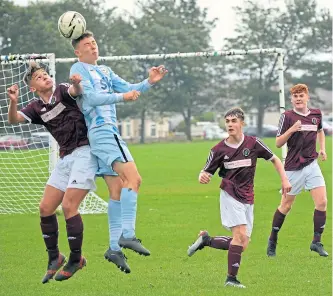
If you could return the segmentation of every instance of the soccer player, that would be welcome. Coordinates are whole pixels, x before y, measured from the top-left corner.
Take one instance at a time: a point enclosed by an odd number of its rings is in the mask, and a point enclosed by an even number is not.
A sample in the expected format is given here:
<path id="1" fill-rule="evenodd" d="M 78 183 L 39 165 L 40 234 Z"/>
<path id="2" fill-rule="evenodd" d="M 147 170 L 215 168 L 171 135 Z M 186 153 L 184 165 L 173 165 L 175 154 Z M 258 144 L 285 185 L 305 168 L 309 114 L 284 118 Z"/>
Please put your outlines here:
<path id="1" fill-rule="evenodd" d="M 92 33 L 87 31 L 79 38 L 72 41 L 74 52 L 79 61 L 73 65 L 70 71 L 71 75 L 78 74 L 82 77 L 83 94 L 77 101 L 83 112 L 88 128 L 88 134 L 92 152 L 98 159 L 100 169 L 98 173 L 103 176 L 109 189 L 110 197 L 108 209 L 108 214 L 110 238 L 109 248 L 104 255 L 107 260 L 114 263 L 120 270 L 129 273 L 130 269 L 121 248 L 128 248 L 144 256 L 149 256 L 150 252 L 141 244 L 141 240 L 136 238 L 135 231 L 138 192 L 141 183 L 141 179 L 132 156 L 117 127 L 116 103 L 136 100 L 140 94 L 162 79 L 167 72 L 163 66 L 154 67 L 149 70 L 149 77 L 140 83 L 134 84 L 127 82 L 115 74 L 109 67 L 102 65 L 97 65 L 99 54 L 97 43 Z"/>
<path id="2" fill-rule="evenodd" d="M 80 84 L 81 78 L 77 76 L 71 76 L 72 85 L 64 83 L 58 85 L 53 93 L 53 81 L 44 68 L 40 67 L 37 63 L 31 63 L 24 77 L 24 82 L 29 86 L 31 91 L 39 96 L 18 112 L 17 105 L 19 97 L 19 90 L 17 85 L 10 86 L 7 91 L 10 100 L 8 116 L 8 121 L 13 124 L 27 121 L 34 124 L 44 125 L 60 146 L 60 158 L 47 182 L 43 197 L 40 203 L 40 223 L 42 233 L 49 257 L 47 271 L 41 283 L 46 283 L 55 276 L 55 280 L 60 281 L 69 279 L 74 273 L 86 265 L 86 260 L 81 254 L 83 235 L 83 223 L 78 209 L 81 202 L 89 191 L 95 189 L 95 177 L 98 167 L 97 159 L 91 154 L 87 134 L 87 130 L 83 115 L 77 105 L 75 99 L 82 91 Z M 61 271 L 57 272 L 64 264 L 66 260 L 65 256 L 58 251 L 58 224 L 55 212 L 61 203 L 66 221 L 67 236 L 70 249 L 70 254 L 68 262 Z"/>
<path id="3" fill-rule="evenodd" d="M 232 286 L 242 288 L 246 288 L 236 278 L 241 262 L 241 254 L 247 248 L 251 235 L 253 227 L 253 220 L 254 198 L 253 185 L 255 172 L 256 168 L 257 158 L 261 158 L 271 161 L 279 174 L 282 184 L 283 193 L 285 194 L 289 191 L 291 187 L 283 168 L 283 164 L 261 140 L 255 137 L 244 135 L 242 129 L 244 125 L 244 113 L 242 109 L 238 108 L 231 108 L 225 115 L 225 123 L 229 137 L 219 143 L 211 149 L 209 156 L 205 165 L 199 176 L 199 182 L 207 185 L 218 168 L 219 170 L 219 176 L 222 177 L 220 196 L 220 209 L 222 224 L 227 229 L 232 231 L 232 237 L 227 236 L 211 237 L 207 231 L 201 231 L 197 240 L 188 248 L 188 255 L 191 256 L 198 250 L 208 247 L 225 250 L 228 250 L 228 273 L 225 286 Z"/>
<path id="4" fill-rule="evenodd" d="M 314 230 L 313 240 L 310 245 L 310 250 L 316 252 L 321 256 L 328 257 L 328 253 L 324 250 L 321 238 L 326 222 L 326 213 L 327 201 L 325 181 L 317 161 L 318 154 L 316 151 L 316 139 L 318 139 L 320 149 L 318 153 L 324 162 L 327 158 L 325 150 L 325 135 L 322 126 L 322 115 L 319 109 L 308 109 L 309 95 L 308 87 L 304 84 L 298 84 L 293 86 L 290 90 L 293 109 L 284 112 L 280 118 L 278 131 L 276 139 L 276 145 L 279 149 L 287 142 L 288 151 L 285 164 L 285 169 L 289 180 L 292 186 L 292 190 L 285 196 L 282 196 L 281 202 L 274 215 L 272 225 L 272 230 L 268 241 L 267 256 L 276 256 L 276 250 L 278 234 L 284 222 L 286 215 L 289 213 L 297 195 L 301 193 L 303 189 L 310 191 L 315 207 L 313 216 Z"/>

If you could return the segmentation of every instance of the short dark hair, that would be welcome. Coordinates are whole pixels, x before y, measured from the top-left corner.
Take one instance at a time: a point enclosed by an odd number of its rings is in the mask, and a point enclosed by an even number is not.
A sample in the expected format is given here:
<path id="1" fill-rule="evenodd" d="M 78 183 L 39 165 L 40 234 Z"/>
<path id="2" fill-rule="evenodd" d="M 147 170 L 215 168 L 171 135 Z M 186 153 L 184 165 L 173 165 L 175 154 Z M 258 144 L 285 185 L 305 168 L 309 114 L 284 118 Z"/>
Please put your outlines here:
<path id="1" fill-rule="evenodd" d="M 45 68 L 44 68 L 37 63 L 38 62 L 33 61 L 29 63 L 29 66 L 25 73 L 24 77 L 23 78 L 24 83 L 29 86 L 33 76 L 33 74 L 40 70 L 42 70 L 46 72 Z"/>
<path id="2" fill-rule="evenodd" d="M 76 39 L 72 39 L 72 42 L 71 43 L 74 49 L 76 49 L 77 46 L 80 41 L 88 37 L 94 37 L 93 33 L 90 31 L 86 30 L 80 37 Z"/>
<path id="3" fill-rule="evenodd" d="M 238 118 L 242 120 L 243 122 L 245 118 L 245 114 L 243 110 L 239 107 L 235 107 L 230 109 L 225 113 L 224 118 L 225 118 L 229 116 L 233 116 Z"/>

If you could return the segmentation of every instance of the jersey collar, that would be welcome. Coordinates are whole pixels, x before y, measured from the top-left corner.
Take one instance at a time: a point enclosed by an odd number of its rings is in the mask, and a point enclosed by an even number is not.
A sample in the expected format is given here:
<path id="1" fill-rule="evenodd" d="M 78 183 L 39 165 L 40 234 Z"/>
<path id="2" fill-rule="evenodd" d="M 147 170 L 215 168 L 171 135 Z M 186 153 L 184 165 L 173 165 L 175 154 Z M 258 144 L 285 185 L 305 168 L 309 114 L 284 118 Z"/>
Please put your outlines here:
<path id="1" fill-rule="evenodd" d="M 311 112 L 308 108 L 308 112 L 304 114 L 304 113 L 299 112 L 294 109 L 293 110 L 295 113 L 304 117 L 307 117 Z"/>
<path id="2" fill-rule="evenodd" d="M 45 103 L 44 100 L 40 97 L 35 97 L 35 99 L 39 100 L 45 105 L 53 103 L 52 102 L 52 100 L 54 96 L 54 92 L 53 92 L 48 101 L 48 103 Z"/>
<path id="3" fill-rule="evenodd" d="M 226 138 L 224 141 L 225 144 L 230 147 L 236 149 L 240 147 L 244 141 L 245 136 L 243 135 L 245 134 L 242 134 L 242 138 L 241 141 L 237 144 L 233 144 L 227 143 Z"/>

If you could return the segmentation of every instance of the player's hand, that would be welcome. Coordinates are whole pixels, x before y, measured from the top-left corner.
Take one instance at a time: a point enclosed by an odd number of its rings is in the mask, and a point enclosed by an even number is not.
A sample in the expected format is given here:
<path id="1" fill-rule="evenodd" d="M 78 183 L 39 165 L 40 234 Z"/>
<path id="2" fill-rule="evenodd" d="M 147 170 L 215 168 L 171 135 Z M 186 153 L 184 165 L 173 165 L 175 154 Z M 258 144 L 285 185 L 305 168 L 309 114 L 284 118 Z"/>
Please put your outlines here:
<path id="1" fill-rule="evenodd" d="M 124 93 L 123 97 L 125 101 L 133 101 L 137 100 L 141 93 L 138 91 L 134 90 L 126 93 Z"/>
<path id="2" fill-rule="evenodd" d="M 326 161 L 327 159 L 327 155 L 325 151 L 324 150 L 320 150 L 319 152 L 319 156 L 322 161 Z"/>
<path id="3" fill-rule="evenodd" d="M 285 198 L 286 196 L 289 192 L 290 192 L 292 187 L 288 179 L 283 179 L 282 182 L 282 194 Z"/>
<path id="4" fill-rule="evenodd" d="M 13 85 L 7 89 L 7 93 L 9 98 L 12 102 L 16 103 L 18 102 L 19 90 L 18 86 L 19 85 L 15 84 Z"/>
<path id="5" fill-rule="evenodd" d="M 150 84 L 154 84 L 161 80 L 168 72 L 164 65 L 161 65 L 157 67 L 152 67 L 149 71 L 149 76 L 148 80 Z"/>
<path id="6" fill-rule="evenodd" d="M 290 129 L 293 133 L 296 132 L 301 131 L 301 127 L 302 125 L 300 120 L 296 121 L 292 127 Z"/>
<path id="7" fill-rule="evenodd" d="M 77 85 L 80 84 L 81 80 L 82 82 L 82 76 L 81 78 L 80 74 L 74 74 L 70 76 L 70 80 L 73 85 Z"/>
<path id="8" fill-rule="evenodd" d="M 199 179 L 198 177 L 200 183 L 203 184 L 208 184 L 210 182 L 212 175 L 204 171 L 201 171 L 199 175 Z"/>

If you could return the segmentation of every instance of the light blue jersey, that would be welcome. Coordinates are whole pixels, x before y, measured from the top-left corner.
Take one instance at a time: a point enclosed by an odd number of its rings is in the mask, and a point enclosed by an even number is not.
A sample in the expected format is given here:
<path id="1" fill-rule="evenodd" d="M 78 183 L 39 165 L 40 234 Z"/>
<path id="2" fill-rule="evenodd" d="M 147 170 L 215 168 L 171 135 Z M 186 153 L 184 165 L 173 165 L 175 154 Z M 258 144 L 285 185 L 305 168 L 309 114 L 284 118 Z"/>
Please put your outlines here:
<path id="1" fill-rule="evenodd" d="M 148 90 L 151 86 L 148 81 L 148 79 L 136 84 L 132 84 L 117 76 L 109 67 L 102 65 L 93 65 L 81 62 L 76 62 L 71 68 L 70 75 L 76 74 L 80 74 L 82 78 L 83 94 L 77 101 L 80 108 L 84 115 L 88 130 L 104 125 L 112 125 L 115 132 L 119 134 L 117 127 L 116 107 L 115 104 L 123 101 L 123 93 L 135 90 L 142 92 Z"/>

